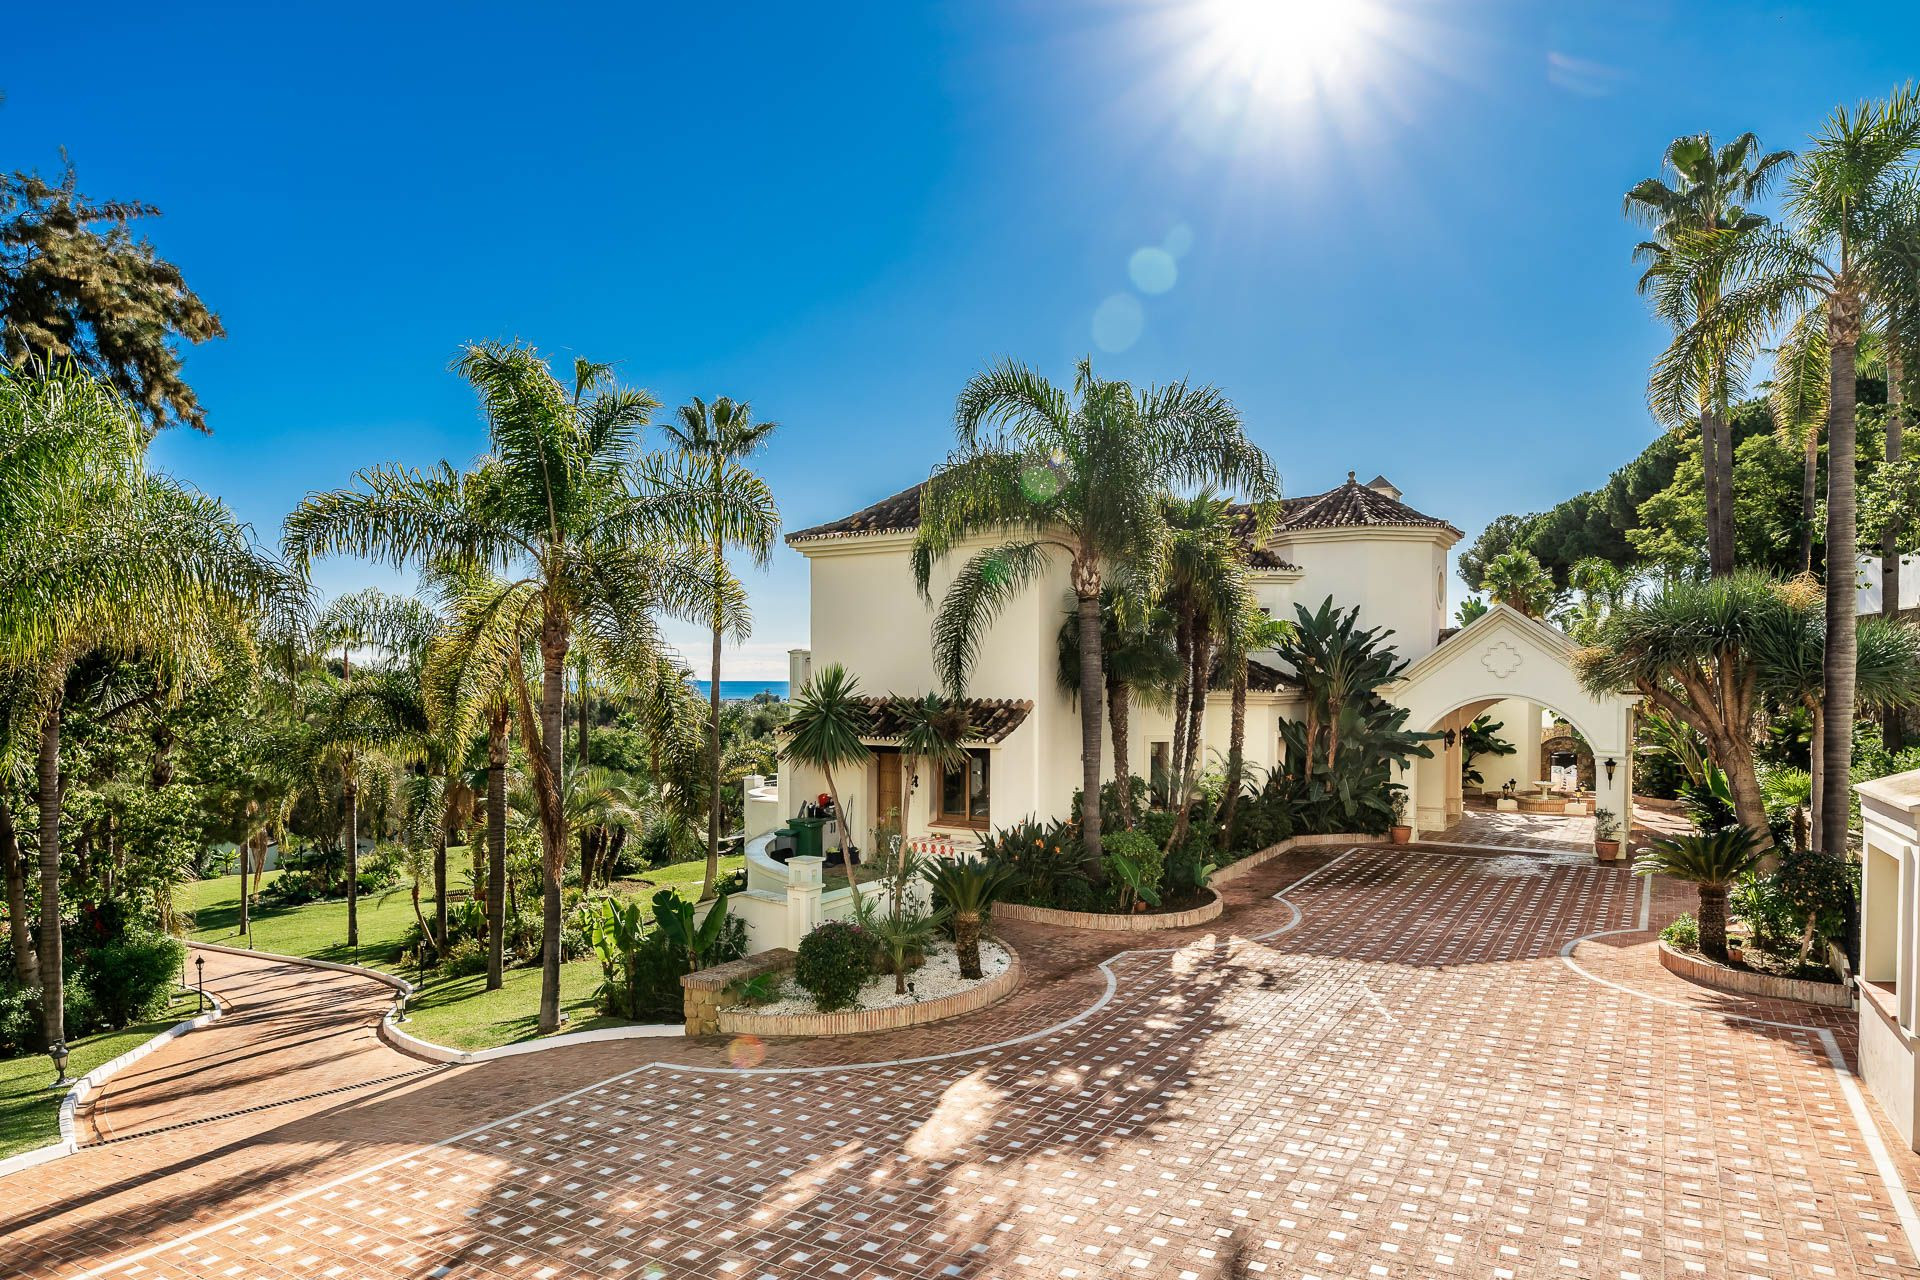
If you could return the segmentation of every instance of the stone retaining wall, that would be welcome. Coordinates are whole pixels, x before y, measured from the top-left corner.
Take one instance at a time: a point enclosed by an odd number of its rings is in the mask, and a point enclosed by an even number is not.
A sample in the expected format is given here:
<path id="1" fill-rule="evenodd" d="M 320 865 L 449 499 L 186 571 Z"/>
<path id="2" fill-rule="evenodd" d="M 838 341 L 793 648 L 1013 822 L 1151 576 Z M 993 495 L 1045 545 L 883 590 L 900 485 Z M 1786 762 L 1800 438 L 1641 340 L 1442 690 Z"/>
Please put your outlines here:
<path id="1" fill-rule="evenodd" d="M 1738 970 L 1723 966 L 1705 958 L 1677 950 L 1661 940 L 1658 944 L 1662 966 L 1685 979 L 1718 990 L 1767 998 L 1788 999 L 1824 1006 L 1849 1007 L 1852 1003 L 1849 988 L 1841 984 L 1786 978 L 1768 974 Z"/>
<path id="2" fill-rule="evenodd" d="M 680 980 L 684 994 L 685 1034 L 691 1036 L 721 1033 L 720 1005 L 728 987 L 737 982 L 764 974 L 788 971 L 794 966 L 797 956 L 795 951 L 785 948 L 772 949 L 685 975 Z"/>
<path id="3" fill-rule="evenodd" d="M 936 999 L 878 1009 L 857 1009 L 830 1013 L 762 1014 L 743 1009 L 722 1009 L 717 1013 L 717 1031 L 727 1035 L 800 1036 L 842 1035 L 899 1029 L 949 1019 L 982 1010 L 1010 994 L 1018 985 L 1022 965 L 1017 951 L 1002 939 L 995 940 L 1009 955 L 1008 969 L 972 988 Z"/>

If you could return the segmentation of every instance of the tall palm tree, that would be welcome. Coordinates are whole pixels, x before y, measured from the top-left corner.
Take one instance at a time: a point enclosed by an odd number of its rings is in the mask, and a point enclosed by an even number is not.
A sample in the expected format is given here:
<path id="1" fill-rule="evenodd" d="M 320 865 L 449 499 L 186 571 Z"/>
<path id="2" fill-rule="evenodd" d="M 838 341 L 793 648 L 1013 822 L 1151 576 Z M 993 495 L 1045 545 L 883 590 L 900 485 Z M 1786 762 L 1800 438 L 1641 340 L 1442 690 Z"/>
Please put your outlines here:
<path id="1" fill-rule="evenodd" d="M 1493 602 L 1506 605 L 1530 617 L 1543 618 L 1555 607 L 1560 594 L 1551 574 L 1530 551 L 1514 550 L 1502 553 L 1487 563 L 1481 587 Z"/>
<path id="2" fill-rule="evenodd" d="M 1255 609 L 1249 578 L 1248 547 L 1237 534 L 1237 521 L 1228 503 L 1204 491 L 1194 497 L 1167 500 L 1164 514 L 1170 531 L 1164 563 L 1164 602 L 1176 619 L 1175 644 L 1183 667 L 1175 700 L 1175 722 L 1172 749 L 1175 780 L 1171 798 L 1175 821 L 1169 836 L 1169 851 L 1184 838 L 1190 825 L 1191 793 L 1198 779 L 1207 695 L 1214 681 L 1219 644 L 1247 611 Z"/>
<path id="3" fill-rule="evenodd" d="M 839 663 L 831 663 L 813 674 L 794 695 L 794 709 L 781 750 L 784 759 L 822 771 L 842 830 L 843 851 L 851 844 L 852 820 L 841 803 L 833 770 L 864 765 L 873 752 L 862 740 L 872 726 L 869 710 L 859 692 L 858 681 Z M 843 865 L 849 886 L 858 896 L 851 857 L 843 853 Z"/>
<path id="4" fill-rule="evenodd" d="M 1736 234 L 1760 229 L 1767 220 L 1744 207 L 1765 194 L 1793 154 L 1784 150 L 1762 155 L 1756 135 L 1748 132 L 1719 147 L 1707 133 L 1675 138 L 1664 153 L 1661 176 L 1645 178 L 1627 191 L 1622 207 L 1628 217 L 1652 228 L 1652 239 L 1636 247 L 1635 258 L 1649 263 L 1639 286 L 1647 294 L 1669 263 L 1669 250 L 1675 240 L 1693 232 L 1727 231 Z M 1719 577 L 1734 568 L 1732 446 L 1728 411 L 1734 368 L 1731 350 L 1723 343 L 1702 348 L 1696 385 L 1698 396 L 1691 408 L 1700 428 L 1710 572 Z M 1701 272 L 1691 277 L 1687 311 L 1669 320 L 1681 324 L 1713 309 L 1726 283 L 1715 272 Z M 1655 410 L 1678 408 L 1656 395 Z M 1673 413 L 1661 413 L 1671 427 L 1680 425 Z"/>
<path id="5" fill-rule="evenodd" d="M 1229 748 L 1226 770 L 1227 786 L 1218 818 L 1223 850 L 1229 849 L 1235 815 L 1244 785 L 1246 714 L 1249 691 L 1249 665 L 1252 654 L 1275 649 L 1286 641 L 1290 624 L 1272 617 L 1249 596 L 1227 630 L 1224 655 L 1230 671 L 1231 697 Z"/>
<path id="6" fill-rule="evenodd" d="M 743 462 L 766 441 L 778 424 L 753 420 L 750 403 L 721 396 L 711 406 L 697 397 L 679 409 L 676 418 L 663 427 L 668 440 L 680 452 L 681 487 L 699 495 L 698 527 L 687 530 L 710 548 L 712 575 L 708 621 L 711 633 L 708 742 L 709 762 L 709 797 L 707 861 L 700 900 L 715 896 L 722 822 L 721 735 L 721 669 L 723 637 L 730 631 L 743 640 L 750 630 L 750 616 L 736 603 L 737 591 L 725 557 L 729 549 L 745 550 L 757 568 L 766 568 L 781 523 L 769 486 Z"/>
<path id="7" fill-rule="evenodd" d="M 700 525 L 695 495 L 654 483 L 636 455 L 637 437 L 657 403 L 643 392 L 615 387 L 608 366 L 577 360 L 570 384 L 561 382 L 531 347 L 491 343 L 468 346 L 454 365 L 478 392 L 489 425 L 490 452 L 466 475 L 443 465 L 425 473 L 384 466 L 359 473 L 355 488 L 309 495 L 286 520 L 286 557 L 302 573 L 321 554 L 350 554 L 461 571 L 442 642 L 456 676 L 446 686 L 466 695 L 453 720 L 470 726 L 506 689 L 538 799 L 543 863 L 543 968 L 539 1027 L 550 1032 L 560 1026 L 559 969 L 562 884 L 569 852 L 562 793 L 565 665 L 577 637 L 586 635 L 604 660 L 633 667 L 650 664 L 662 646 L 653 615 L 708 617 L 715 586 L 706 555 L 670 540 L 672 532 Z M 540 665 L 538 694 L 528 673 L 529 657 Z M 745 609 L 734 583 L 726 608 Z"/>
<path id="8" fill-rule="evenodd" d="M 1744 232 L 1701 231 L 1675 238 L 1673 280 L 1711 274 L 1733 283 L 1674 340 L 1659 372 L 1676 395 L 1690 385 L 1702 356 L 1731 347 L 1756 348 L 1762 334 L 1788 328 L 1807 310 L 1822 312 L 1828 356 L 1826 575 L 1827 632 L 1823 751 L 1822 848 L 1845 848 L 1855 703 L 1857 518 L 1856 471 L 1856 356 L 1873 311 L 1882 306 L 1895 265 L 1888 261 L 1890 237 L 1915 176 L 1912 158 L 1920 143 L 1920 92 L 1907 85 L 1883 100 L 1837 110 L 1795 165 L 1789 184 L 1792 226 Z"/>
<path id="9" fill-rule="evenodd" d="M 1212 484 L 1239 489 L 1255 503 L 1277 498 L 1279 480 L 1267 455 L 1247 438 L 1233 405 L 1215 388 L 1182 383 L 1137 392 L 1126 382 L 1097 378 L 1084 358 L 1069 393 L 1030 368 L 1005 359 L 969 379 L 955 406 L 956 450 L 924 487 L 912 562 L 917 585 L 928 600 L 933 568 L 969 538 L 993 536 L 996 544 L 970 555 L 949 586 L 933 622 L 935 668 L 951 692 L 960 693 L 993 619 L 1003 607 L 1041 579 L 1058 556 L 1066 557 L 1080 628 L 1084 858 L 1090 875 L 1101 875 L 1100 795 L 1103 706 L 1100 594 L 1106 573 L 1128 572 L 1150 583 L 1167 542 L 1160 497 L 1188 486 Z"/>
<path id="10" fill-rule="evenodd" d="M 284 600 L 287 585 L 275 567 L 254 553 L 243 529 L 222 504 L 146 468 L 146 436 L 133 409 L 110 388 L 71 368 L 34 368 L 0 378 L 0 490 L 10 490 L 0 500 L 0 674 L 31 689 L 37 714 L 36 787 L 41 892 L 38 969 L 42 987 L 43 1032 L 50 1045 L 64 1040 L 60 859 L 62 807 L 61 734 L 66 685 L 76 660 L 93 651 L 141 658 L 158 671 L 165 687 L 177 687 L 189 672 L 216 669 L 228 661 L 260 612 Z"/>
<path id="11" fill-rule="evenodd" d="M 418 670 L 439 621 L 416 599 L 368 589 L 338 597 L 320 611 L 312 625 L 312 641 L 322 649 L 339 648 L 342 678 L 337 715 L 356 705 L 349 699 L 355 651 L 371 651 L 371 660 L 381 666 L 411 670 L 417 696 Z M 347 946 L 359 946 L 358 914 L 359 767 L 364 743 L 389 737 L 389 722 L 398 724 L 398 717 L 424 722 L 424 712 L 417 704 L 410 713 L 398 711 L 388 699 L 377 706 L 363 699 L 358 708 L 375 711 L 384 723 L 336 721 L 332 740 L 342 777 L 347 887 Z M 403 691 L 396 685 L 383 691 L 396 698 Z"/>
<path id="12" fill-rule="evenodd" d="M 1181 669 L 1173 643 L 1174 622 L 1170 613 L 1157 600 L 1107 585 L 1101 595 L 1103 683 L 1107 706 L 1109 734 L 1113 748 L 1118 811 L 1123 827 L 1130 829 L 1135 820 L 1130 759 L 1130 722 L 1134 704 L 1159 709 L 1170 707 Z M 1080 684 L 1080 645 L 1077 607 L 1069 604 L 1057 635 L 1056 679 L 1062 692 L 1077 700 Z"/>

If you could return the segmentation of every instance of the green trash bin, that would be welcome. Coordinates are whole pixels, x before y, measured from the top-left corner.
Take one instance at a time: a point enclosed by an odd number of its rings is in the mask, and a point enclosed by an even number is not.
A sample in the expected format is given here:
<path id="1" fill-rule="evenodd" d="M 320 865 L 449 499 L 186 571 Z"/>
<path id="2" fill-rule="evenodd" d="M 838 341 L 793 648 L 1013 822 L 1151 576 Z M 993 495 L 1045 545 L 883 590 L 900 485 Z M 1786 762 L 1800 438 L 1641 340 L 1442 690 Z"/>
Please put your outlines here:
<path id="1" fill-rule="evenodd" d="M 789 824 L 794 834 L 794 856 L 823 857 L 823 830 L 828 821 L 824 818 L 793 818 Z"/>

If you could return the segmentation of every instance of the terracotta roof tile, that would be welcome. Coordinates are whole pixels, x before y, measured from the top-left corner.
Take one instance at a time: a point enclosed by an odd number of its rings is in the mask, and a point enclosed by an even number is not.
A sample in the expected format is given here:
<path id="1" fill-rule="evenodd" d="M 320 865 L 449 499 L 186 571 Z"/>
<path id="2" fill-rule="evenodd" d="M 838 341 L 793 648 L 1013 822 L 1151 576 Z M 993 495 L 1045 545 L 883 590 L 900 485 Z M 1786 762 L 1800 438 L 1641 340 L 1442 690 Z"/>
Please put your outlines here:
<path id="1" fill-rule="evenodd" d="M 1464 533 L 1446 520 L 1427 515 L 1373 488 L 1356 482 L 1351 472 L 1346 483 L 1324 493 L 1284 499 L 1277 531 L 1348 527 L 1429 528 L 1449 531 L 1457 537 Z M 840 519 L 792 532 L 785 540 L 790 544 L 840 537 L 911 531 L 919 522 L 921 485 L 915 485 Z M 1256 568 L 1281 569 L 1297 568 L 1266 548 L 1255 549 L 1251 561 Z M 1252 507 L 1237 504 L 1232 510 L 1244 529 L 1251 528 Z"/>
<path id="2" fill-rule="evenodd" d="M 965 741 L 998 744 L 1023 723 L 1035 705 L 1029 700 L 967 698 L 959 700 L 957 705 L 965 713 L 967 724 Z M 896 699 L 870 696 L 862 699 L 872 718 L 869 731 L 862 737 L 880 741 L 896 740 L 902 736 L 902 725 L 896 710 Z"/>

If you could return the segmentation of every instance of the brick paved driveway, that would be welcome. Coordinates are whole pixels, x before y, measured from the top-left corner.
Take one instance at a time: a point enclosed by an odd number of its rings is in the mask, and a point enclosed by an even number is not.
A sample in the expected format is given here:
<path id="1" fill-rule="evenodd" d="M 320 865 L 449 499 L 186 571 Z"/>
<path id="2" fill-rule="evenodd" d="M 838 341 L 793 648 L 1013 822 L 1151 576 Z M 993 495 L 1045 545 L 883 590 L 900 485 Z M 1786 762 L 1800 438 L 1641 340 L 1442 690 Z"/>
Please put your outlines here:
<path id="1" fill-rule="evenodd" d="M 823 1044 L 627 1043 L 463 1068 L 265 1129 L 203 1134 L 210 1166 L 196 1182 L 165 1135 L 83 1152 L 0 1199 L 24 1212 L 0 1259 L 14 1274 L 162 1277 L 559 1276 L 1169 1276 L 1912 1276 L 1919 1273 L 1896 1180 L 1915 1178 L 1911 1160 L 1888 1155 L 1879 1120 L 1831 1059 L 1848 1051 L 1845 1016 L 1782 1027 L 1801 1007 L 1745 1004 L 1685 985 L 1653 965 L 1638 931 L 1568 945 L 1586 934 L 1638 930 L 1648 895 L 1624 870 L 1565 855 L 1490 855 L 1377 847 L 1290 860 L 1233 887 L 1231 913 L 1160 952 L 1108 953 L 1111 940 L 1010 930 L 1032 973 L 1026 990 L 989 1016 L 955 1027 Z M 1655 921 L 1685 898 L 1663 890 L 1653 901 Z M 104 1196 L 87 1184 L 119 1172 Z"/>

